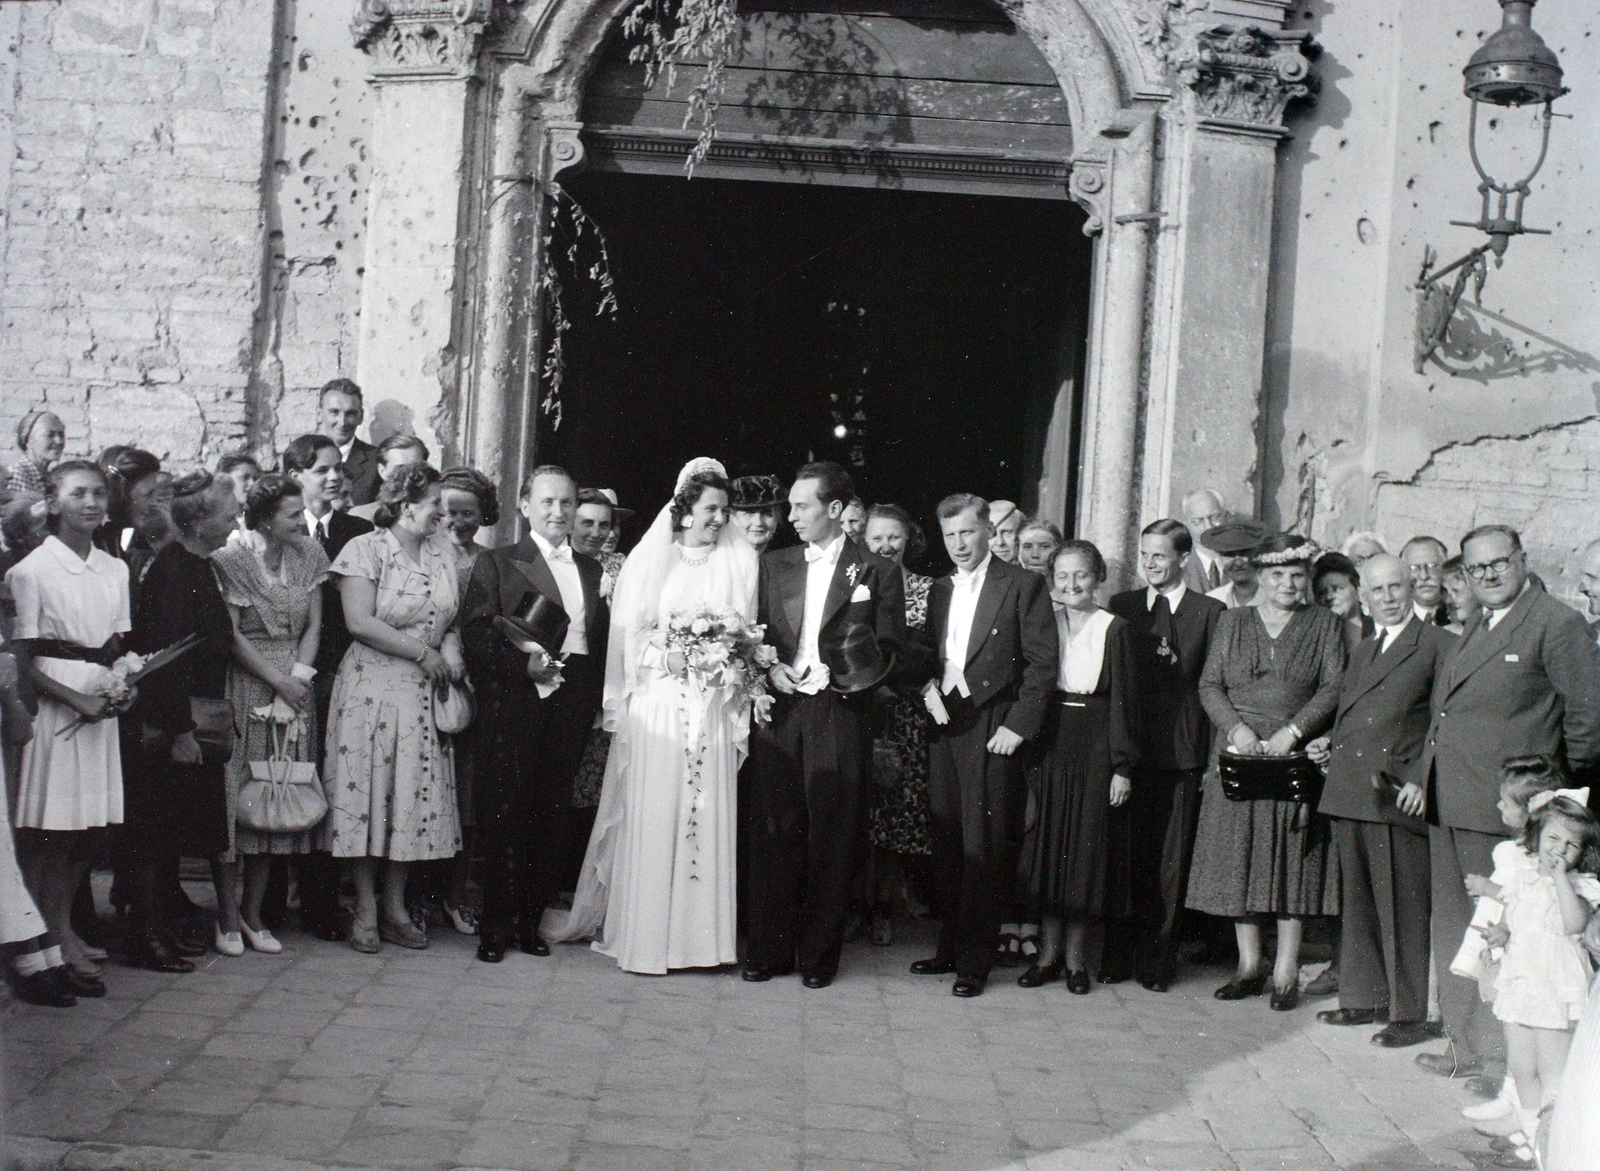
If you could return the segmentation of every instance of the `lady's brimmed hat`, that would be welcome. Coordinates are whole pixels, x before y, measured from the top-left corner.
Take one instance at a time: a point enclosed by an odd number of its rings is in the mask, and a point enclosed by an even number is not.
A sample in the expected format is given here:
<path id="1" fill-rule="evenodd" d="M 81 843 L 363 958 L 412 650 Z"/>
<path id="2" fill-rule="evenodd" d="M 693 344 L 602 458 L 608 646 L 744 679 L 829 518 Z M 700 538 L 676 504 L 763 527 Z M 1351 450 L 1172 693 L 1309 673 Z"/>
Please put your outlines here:
<path id="1" fill-rule="evenodd" d="M 521 652 L 528 653 L 536 646 L 551 656 L 558 655 L 563 644 L 570 624 L 570 618 L 564 609 L 545 595 L 530 590 L 525 594 L 513 614 L 496 616 L 494 623 Z"/>
<path id="2" fill-rule="evenodd" d="M 619 523 L 634 515 L 636 510 L 623 507 L 618 504 L 618 496 L 615 490 L 607 488 L 586 488 L 579 491 L 578 500 L 579 505 L 587 503 L 603 503 L 611 508 L 614 521 Z"/>
<path id="3" fill-rule="evenodd" d="M 769 475 L 753 475 L 736 478 L 730 484 L 730 509 L 736 511 L 753 511 L 779 508 L 783 498 L 783 487 L 779 478 Z"/>
<path id="4" fill-rule="evenodd" d="M 1269 535 L 1268 530 L 1258 522 L 1251 519 L 1225 522 L 1206 530 L 1199 538 L 1200 542 L 1214 552 L 1228 557 L 1249 556 Z"/>
<path id="5" fill-rule="evenodd" d="M 849 627 L 838 644 L 828 648 L 824 655 L 830 674 L 830 689 L 841 694 L 853 694 L 873 689 L 880 685 L 894 667 L 894 654 L 885 655 L 872 626 L 862 623 L 856 623 Z"/>

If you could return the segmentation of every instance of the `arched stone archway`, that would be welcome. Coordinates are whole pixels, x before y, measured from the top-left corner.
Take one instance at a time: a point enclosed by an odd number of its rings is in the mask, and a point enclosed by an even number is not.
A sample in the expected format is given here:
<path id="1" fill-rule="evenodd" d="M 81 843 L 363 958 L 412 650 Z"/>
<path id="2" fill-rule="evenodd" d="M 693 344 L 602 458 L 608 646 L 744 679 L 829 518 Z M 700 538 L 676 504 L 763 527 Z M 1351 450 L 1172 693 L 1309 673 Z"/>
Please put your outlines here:
<path id="1" fill-rule="evenodd" d="M 1285 0 L 998 0 L 998 6 L 1051 64 L 1067 101 L 1073 128 L 1069 194 L 1089 211 L 1095 241 L 1076 529 L 1126 570 L 1140 521 L 1167 512 L 1183 489 L 1202 482 L 1222 488 L 1240 505 L 1254 506 L 1257 408 L 1261 387 L 1276 151 L 1285 103 L 1308 92 L 1305 36 L 1282 31 Z M 635 0 L 363 0 L 352 28 L 371 55 L 378 95 L 358 378 L 394 388 L 417 422 L 449 454 L 499 472 L 505 489 L 512 490 L 530 458 L 540 365 L 540 224 L 549 185 L 585 159 L 580 114 L 584 87 L 614 26 Z"/>

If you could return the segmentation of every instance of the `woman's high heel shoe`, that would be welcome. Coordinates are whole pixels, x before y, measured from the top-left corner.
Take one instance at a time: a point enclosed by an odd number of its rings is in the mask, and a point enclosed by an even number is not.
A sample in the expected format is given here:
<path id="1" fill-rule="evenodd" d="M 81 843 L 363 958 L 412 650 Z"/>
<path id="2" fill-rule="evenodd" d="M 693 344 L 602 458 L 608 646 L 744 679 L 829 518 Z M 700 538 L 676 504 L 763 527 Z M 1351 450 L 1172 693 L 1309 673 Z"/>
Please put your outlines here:
<path id="1" fill-rule="evenodd" d="M 236 957 L 243 956 L 245 948 L 240 932 L 224 932 L 219 923 L 214 929 L 214 946 L 217 952 L 225 956 Z"/>
<path id="2" fill-rule="evenodd" d="M 1018 986 L 1026 988 L 1036 988 L 1061 979 L 1065 963 L 1064 958 L 1059 957 L 1046 965 L 1032 964 L 1017 980 Z"/>
<path id="3" fill-rule="evenodd" d="M 1277 1011 L 1290 1011 L 1299 1006 L 1301 995 L 1298 983 L 1292 983 L 1288 988 L 1280 989 L 1274 986 L 1270 999 L 1270 1007 Z"/>
<path id="4" fill-rule="evenodd" d="M 1236 977 L 1214 991 L 1214 997 L 1220 1000 L 1229 1001 L 1238 1000 L 1261 995 L 1266 988 L 1268 977 L 1267 972 L 1263 971 L 1247 977 Z"/>
<path id="5" fill-rule="evenodd" d="M 248 924 L 241 921 L 241 931 L 245 940 L 253 950 L 266 954 L 279 954 L 282 950 L 282 943 L 278 941 L 270 930 L 265 928 L 258 932 L 251 929 Z"/>
<path id="6" fill-rule="evenodd" d="M 1088 971 L 1086 970 L 1070 971 L 1066 973 L 1066 980 L 1068 991 L 1075 995 L 1087 995 L 1091 989 L 1091 983 Z"/>

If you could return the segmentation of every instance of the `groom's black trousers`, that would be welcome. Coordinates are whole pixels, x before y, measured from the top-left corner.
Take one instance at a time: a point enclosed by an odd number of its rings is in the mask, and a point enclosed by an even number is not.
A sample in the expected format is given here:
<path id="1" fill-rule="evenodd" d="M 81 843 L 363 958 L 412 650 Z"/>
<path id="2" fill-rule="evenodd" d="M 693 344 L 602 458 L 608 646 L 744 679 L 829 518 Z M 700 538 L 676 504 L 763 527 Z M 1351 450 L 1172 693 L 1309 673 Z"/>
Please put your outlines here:
<path id="1" fill-rule="evenodd" d="M 476 744 L 475 767 L 476 800 L 482 835 L 484 904 L 480 934 L 505 937 L 514 918 L 521 915 L 525 926 L 537 932 L 542 911 L 556 894 L 567 854 L 570 832 L 572 787 L 601 700 L 604 678 L 603 656 L 573 655 L 566 660 L 563 685 L 547 699 L 539 700 L 533 692 L 523 689 L 504 698 L 492 728 L 483 729 L 484 738 Z"/>
<path id="2" fill-rule="evenodd" d="M 750 830 L 747 963 L 832 977 L 838 968 L 863 817 L 862 801 L 870 758 L 869 712 L 863 699 L 847 699 L 826 691 L 813 696 L 777 696 L 769 725 L 751 730 L 751 775 L 748 826 Z"/>

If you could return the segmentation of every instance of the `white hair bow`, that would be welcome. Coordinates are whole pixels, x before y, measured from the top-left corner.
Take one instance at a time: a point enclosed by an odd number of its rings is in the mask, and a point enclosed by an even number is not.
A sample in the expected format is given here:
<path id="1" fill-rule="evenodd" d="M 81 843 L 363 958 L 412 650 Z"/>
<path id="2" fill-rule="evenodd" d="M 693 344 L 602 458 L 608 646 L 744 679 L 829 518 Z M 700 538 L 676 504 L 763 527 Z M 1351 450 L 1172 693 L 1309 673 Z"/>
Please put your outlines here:
<path id="1" fill-rule="evenodd" d="M 1537 812 L 1558 797 L 1563 797 L 1573 801 L 1580 806 L 1587 806 L 1590 790 L 1587 786 L 1580 789 L 1559 789 L 1552 791 L 1545 791 L 1534 794 L 1528 801 L 1528 809 L 1530 814 Z"/>

